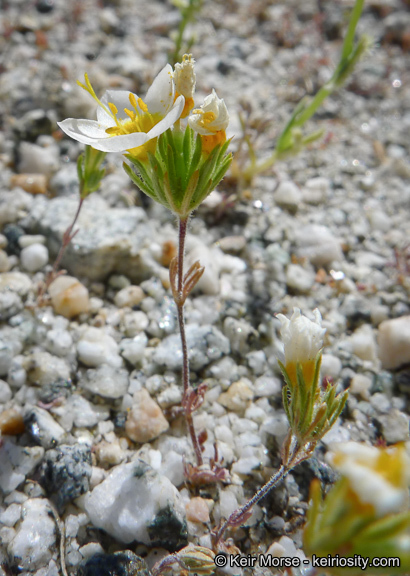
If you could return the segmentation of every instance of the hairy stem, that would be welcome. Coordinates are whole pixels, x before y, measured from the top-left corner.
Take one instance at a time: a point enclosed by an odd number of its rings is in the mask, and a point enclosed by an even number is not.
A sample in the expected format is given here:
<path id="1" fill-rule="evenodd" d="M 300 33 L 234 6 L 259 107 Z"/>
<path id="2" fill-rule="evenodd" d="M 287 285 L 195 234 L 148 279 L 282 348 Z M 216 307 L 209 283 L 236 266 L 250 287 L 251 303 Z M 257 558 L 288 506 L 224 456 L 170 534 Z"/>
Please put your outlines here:
<path id="1" fill-rule="evenodd" d="M 184 309 L 185 297 L 184 292 L 183 277 L 186 233 L 187 231 L 188 218 L 185 219 L 179 218 L 179 237 L 178 260 L 178 266 L 177 271 L 178 281 L 177 288 L 178 296 L 175 300 L 177 307 L 183 360 L 182 369 L 183 391 L 183 397 L 182 404 L 184 408 L 185 418 L 195 453 L 198 467 L 202 465 L 203 461 L 201 449 L 198 438 L 195 431 L 192 414 L 191 404 L 188 400 L 190 390 L 189 373 L 189 359 L 185 328 Z"/>
<path id="2" fill-rule="evenodd" d="M 287 475 L 290 469 L 283 464 L 279 469 L 261 489 L 257 491 L 255 495 L 242 506 L 233 512 L 220 528 L 216 534 L 215 541 L 215 546 L 216 548 L 227 528 L 231 525 L 238 525 L 241 519 L 245 517 L 247 513 L 251 510 L 253 506 L 257 503 L 279 482 Z"/>
<path id="3" fill-rule="evenodd" d="M 303 448 L 298 442 L 292 434 L 290 445 L 292 447 L 286 456 L 282 456 L 283 462 L 281 466 L 275 474 L 270 478 L 268 482 L 257 491 L 253 497 L 248 500 L 245 504 L 233 512 L 217 531 L 214 541 L 214 548 L 217 549 L 218 544 L 221 540 L 224 533 L 229 526 L 238 526 L 246 520 L 253 506 L 259 502 L 268 492 L 287 476 L 287 474 L 299 463 L 298 456 L 303 452 Z"/>

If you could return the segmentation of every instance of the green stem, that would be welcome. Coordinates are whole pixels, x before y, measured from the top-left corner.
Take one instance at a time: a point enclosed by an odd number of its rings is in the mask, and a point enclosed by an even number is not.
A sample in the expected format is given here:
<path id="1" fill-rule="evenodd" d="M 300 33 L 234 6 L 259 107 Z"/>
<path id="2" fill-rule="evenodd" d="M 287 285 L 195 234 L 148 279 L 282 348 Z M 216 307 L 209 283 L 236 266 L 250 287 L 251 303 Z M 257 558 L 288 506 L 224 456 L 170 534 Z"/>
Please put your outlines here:
<path id="1" fill-rule="evenodd" d="M 360 18 L 363 8 L 364 4 L 364 0 L 356 0 L 355 6 L 353 8 L 350 18 L 348 27 L 343 45 L 341 57 L 341 62 L 349 57 L 352 50 L 357 24 Z"/>

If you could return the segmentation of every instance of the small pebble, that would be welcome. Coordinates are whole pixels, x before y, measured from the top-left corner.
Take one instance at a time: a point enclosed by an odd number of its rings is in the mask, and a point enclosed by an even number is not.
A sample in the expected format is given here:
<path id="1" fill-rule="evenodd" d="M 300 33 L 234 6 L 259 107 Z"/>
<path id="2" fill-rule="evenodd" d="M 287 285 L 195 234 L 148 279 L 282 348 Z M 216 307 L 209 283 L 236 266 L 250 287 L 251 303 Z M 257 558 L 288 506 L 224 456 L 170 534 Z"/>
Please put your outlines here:
<path id="1" fill-rule="evenodd" d="M 285 181 L 280 183 L 273 196 L 276 204 L 282 207 L 287 210 L 294 215 L 298 209 L 302 200 L 302 192 L 296 184 L 291 181 Z"/>
<path id="2" fill-rule="evenodd" d="M 0 413 L 0 433 L 4 435 L 18 435 L 23 433 L 25 429 L 23 417 L 21 413 L 16 410 L 11 408 Z"/>
<path id="3" fill-rule="evenodd" d="M 254 396 L 251 384 L 247 379 L 242 379 L 230 385 L 227 392 L 221 394 L 218 399 L 218 402 L 225 407 L 235 412 L 244 412 Z"/>
<path id="4" fill-rule="evenodd" d="M 396 409 L 392 409 L 389 413 L 378 416 L 376 419 L 381 425 L 383 437 L 388 444 L 395 444 L 401 442 L 407 442 L 409 439 L 409 419 L 408 415 Z"/>
<path id="5" fill-rule="evenodd" d="M 70 319 L 89 310 L 89 297 L 87 288 L 74 277 L 64 275 L 59 277 L 51 283 L 48 290 L 50 295 L 53 308 L 56 314 L 60 314 L 65 317 Z"/>
<path id="6" fill-rule="evenodd" d="M 370 396 L 370 389 L 372 385 L 372 382 L 370 378 L 362 374 L 356 374 L 352 379 L 350 384 L 349 391 L 350 393 L 360 397 L 364 400 L 369 400 Z"/>
<path id="7" fill-rule="evenodd" d="M 200 497 L 194 497 L 185 505 L 186 511 L 186 517 L 188 521 L 198 523 L 206 523 L 210 521 L 209 511 L 209 507 L 206 500 Z"/>
<path id="8" fill-rule="evenodd" d="M 56 550 L 56 541 L 57 535 L 55 521 L 50 512 L 50 506 L 47 499 L 39 498 L 33 498 L 26 501 L 22 507 L 22 521 L 19 525 L 15 536 L 9 544 L 7 549 L 9 559 L 14 563 L 18 563 L 21 570 L 28 571 L 36 570 L 47 566 Z"/>
<path id="9" fill-rule="evenodd" d="M 356 330 L 350 338 L 350 342 L 352 346 L 352 350 L 354 354 L 363 360 L 374 362 L 377 358 L 377 354 L 376 341 L 373 329 L 370 325 L 366 324 Z"/>
<path id="10" fill-rule="evenodd" d="M 33 384 L 40 386 L 49 385 L 55 383 L 58 379 L 65 380 L 70 380 L 70 369 L 68 364 L 64 359 L 51 355 L 50 353 L 39 350 L 23 357 L 22 366 L 25 370 L 29 381 Z"/>
<path id="11" fill-rule="evenodd" d="M 168 429 L 169 425 L 163 414 L 161 409 L 158 405 L 150 396 L 146 389 L 142 389 L 134 393 L 133 404 L 127 418 L 125 426 L 125 431 L 129 438 L 136 442 L 143 443 L 148 442 L 156 438 Z"/>
<path id="12" fill-rule="evenodd" d="M 314 205 L 319 205 L 325 202 L 329 196 L 330 188 L 330 183 L 328 179 L 323 177 L 317 177 L 308 180 L 305 182 L 303 190 L 303 200 L 308 203 Z"/>
<path id="13" fill-rule="evenodd" d="M 8 383 L 3 380 L 0 379 L 0 404 L 4 404 L 8 402 L 12 397 L 12 392 L 10 387 Z"/>
<path id="14" fill-rule="evenodd" d="M 328 376 L 334 379 L 338 378 L 341 372 L 342 368 L 342 363 L 340 359 L 336 356 L 329 354 L 322 354 L 321 374 L 324 376 Z"/>
<path id="15" fill-rule="evenodd" d="M 10 262 L 7 254 L 4 250 L 0 249 L 0 273 L 8 272 L 11 266 L 10 267 Z"/>
<path id="16" fill-rule="evenodd" d="M 103 364 L 108 364 L 114 367 L 121 367 L 122 361 L 119 352 L 118 344 L 112 337 L 105 333 L 103 329 L 92 327 L 88 327 L 77 344 L 77 351 L 79 360 L 88 367 L 97 367 Z"/>
<path id="17" fill-rule="evenodd" d="M 90 392 L 106 398 L 115 399 L 121 398 L 126 394 L 129 384 L 129 374 L 127 370 L 121 369 L 117 366 L 104 363 L 95 369 L 91 369 L 87 370 L 84 376 L 80 378 L 79 383 L 81 386 Z"/>
<path id="18" fill-rule="evenodd" d="M 32 244 L 22 249 L 20 256 L 21 263 L 23 268 L 29 272 L 36 272 L 42 269 L 48 262 L 49 256 L 48 249 L 42 244 Z"/>
<path id="19" fill-rule="evenodd" d="M 121 325 L 125 335 L 128 337 L 132 338 L 147 328 L 149 324 L 148 318 L 144 311 L 132 311 L 125 314 L 123 318 Z"/>
<path id="20" fill-rule="evenodd" d="M 18 238 L 18 243 L 21 249 L 25 248 L 33 244 L 41 244 L 45 245 L 46 244 L 46 240 L 45 236 L 41 235 L 28 235 L 24 234 Z"/>
<path id="21" fill-rule="evenodd" d="M 14 175 L 10 178 L 10 186 L 13 188 L 21 188 L 25 191 L 29 193 L 34 195 L 47 193 L 47 177 L 42 174 L 20 174 Z"/>
<path id="22" fill-rule="evenodd" d="M 138 286 L 132 285 L 126 287 L 122 289 L 115 295 L 114 302 L 116 306 L 120 308 L 138 306 L 143 299 L 145 295 L 143 290 Z"/>
<path id="23" fill-rule="evenodd" d="M 245 248 L 246 244 L 246 238 L 243 236 L 227 236 L 220 239 L 217 244 L 223 252 L 227 253 L 238 254 Z"/>
<path id="24" fill-rule="evenodd" d="M 144 332 L 141 332 L 132 339 L 125 338 L 120 342 L 119 349 L 122 356 L 129 362 L 134 366 L 141 362 L 144 356 L 144 352 L 148 342 L 148 338 Z"/>
<path id="25" fill-rule="evenodd" d="M 305 268 L 297 264 L 289 264 L 286 271 L 286 283 L 289 288 L 299 293 L 308 293 L 314 284 L 315 282 L 315 274 L 313 270 Z"/>
<path id="26" fill-rule="evenodd" d="M 378 342 L 379 350 L 378 354 L 384 369 L 395 369 L 410 362 L 410 316 L 403 316 L 401 317 L 384 321 L 379 325 L 378 332 Z"/>
<path id="27" fill-rule="evenodd" d="M 336 238 L 328 227 L 314 224 L 305 226 L 299 228 L 295 228 L 295 237 L 298 248 L 297 255 L 301 257 L 306 257 L 314 266 L 325 266 L 329 265 L 334 261 L 343 261 L 344 259 L 340 241 Z"/>

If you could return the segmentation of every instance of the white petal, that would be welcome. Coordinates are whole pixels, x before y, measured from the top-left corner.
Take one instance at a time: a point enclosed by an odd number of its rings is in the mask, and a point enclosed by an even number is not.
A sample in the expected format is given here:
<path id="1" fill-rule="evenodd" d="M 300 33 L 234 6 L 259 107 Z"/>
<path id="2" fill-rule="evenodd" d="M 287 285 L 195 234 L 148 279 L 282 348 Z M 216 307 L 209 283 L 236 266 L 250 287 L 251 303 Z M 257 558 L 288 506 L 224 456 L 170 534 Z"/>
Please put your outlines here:
<path id="1" fill-rule="evenodd" d="M 69 136 L 78 141 L 88 144 L 93 140 L 107 137 L 105 129 L 99 122 L 91 120 L 84 120 L 70 118 L 58 123 L 59 127 Z"/>
<path id="2" fill-rule="evenodd" d="M 138 132 L 126 135 L 115 136 L 111 136 L 106 133 L 96 121 L 68 119 L 58 123 L 61 129 L 68 135 L 79 142 L 93 146 L 95 149 L 106 152 L 124 152 L 129 149 L 143 145 L 149 138 L 146 133 Z"/>
<path id="3" fill-rule="evenodd" d="M 174 124 L 180 117 L 182 113 L 185 104 L 185 100 L 183 96 L 179 96 L 176 100 L 174 105 L 167 115 L 150 130 L 147 134 L 148 139 L 150 139 L 158 136 L 164 132 Z"/>
<path id="4" fill-rule="evenodd" d="M 206 136 L 208 136 L 213 133 L 201 125 L 202 118 L 202 114 L 191 114 L 188 119 L 188 123 L 191 128 L 195 131 L 201 135 Z"/>
<path id="5" fill-rule="evenodd" d="M 159 113 L 164 117 L 171 108 L 173 104 L 175 93 L 175 89 L 173 79 L 173 73 L 172 68 L 168 63 L 156 77 L 148 90 L 144 101 L 147 106 L 150 114 Z"/>
<path id="6" fill-rule="evenodd" d="M 146 133 L 140 132 L 136 132 L 131 134 L 126 135 L 114 136 L 110 136 L 103 140 L 99 140 L 97 144 L 93 144 L 93 147 L 99 150 L 106 152 L 118 152 L 122 153 L 128 150 L 142 145 L 146 143 L 149 139 Z"/>

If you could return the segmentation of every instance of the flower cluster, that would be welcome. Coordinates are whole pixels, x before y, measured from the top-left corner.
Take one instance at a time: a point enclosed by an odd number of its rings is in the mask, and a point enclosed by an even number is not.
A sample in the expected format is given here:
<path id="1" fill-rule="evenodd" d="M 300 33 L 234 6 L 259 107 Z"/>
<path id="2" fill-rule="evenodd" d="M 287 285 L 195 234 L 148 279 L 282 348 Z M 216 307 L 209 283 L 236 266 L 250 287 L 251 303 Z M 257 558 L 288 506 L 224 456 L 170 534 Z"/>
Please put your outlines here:
<path id="1" fill-rule="evenodd" d="M 128 91 L 107 91 L 102 98 L 98 98 L 86 74 L 84 84 L 78 84 L 89 93 L 97 103 L 97 120 L 67 119 L 59 123 L 60 128 L 69 136 L 102 152 L 122 152 L 137 171 L 132 170 L 128 163 L 123 166 L 135 184 L 147 194 L 183 218 L 199 205 L 223 177 L 231 161 L 231 156 L 226 154 L 227 145 L 225 132 L 229 122 L 229 115 L 224 101 L 217 96 L 214 90 L 205 100 L 204 104 L 189 116 L 194 106 L 194 97 L 196 78 L 194 67 L 195 62 L 191 55 L 184 55 L 182 62 L 176 64 L 174 71 L 168 63 L 156 77 L 143 99 Z M 187 117 L 188 121 L 184 132 L 181 128 L 180 120 Z"/>

